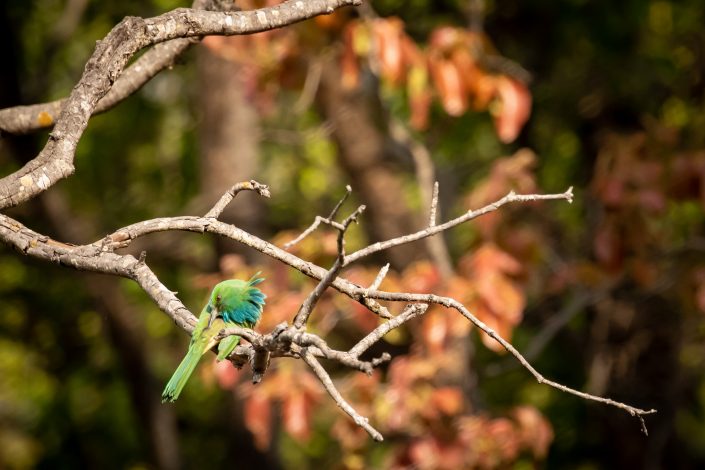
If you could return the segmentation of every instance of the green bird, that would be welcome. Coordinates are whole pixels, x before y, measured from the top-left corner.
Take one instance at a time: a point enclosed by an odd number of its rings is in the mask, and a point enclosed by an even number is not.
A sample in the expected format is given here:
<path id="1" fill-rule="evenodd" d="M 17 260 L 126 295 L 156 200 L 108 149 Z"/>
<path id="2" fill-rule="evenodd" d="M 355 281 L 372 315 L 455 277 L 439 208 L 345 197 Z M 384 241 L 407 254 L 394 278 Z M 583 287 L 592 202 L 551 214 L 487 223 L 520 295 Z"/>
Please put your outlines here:
<path id="1" fill-rule="evenodd" d="M 231 327 L 253 328 L 261 316 L 266 296 L 255 286 L 263 281 L 258 272 L 249 281 L 235 280 L 226 280 L 216 285 L 211 293 L 209 301 L 203 309 L 196 327 L 193 332 L 187 353 L 167 384 L 162 394 L 162 402 L 172 402 L 177 399 L 189 378 L 195 369 L 201 357 L 218 343 L 217 336 L 224 329 Z M 225 338 L 219 342 L 217 360 L 223 360 L 233 351 L 240 341 L 240 337 L 232 335 Z"/>

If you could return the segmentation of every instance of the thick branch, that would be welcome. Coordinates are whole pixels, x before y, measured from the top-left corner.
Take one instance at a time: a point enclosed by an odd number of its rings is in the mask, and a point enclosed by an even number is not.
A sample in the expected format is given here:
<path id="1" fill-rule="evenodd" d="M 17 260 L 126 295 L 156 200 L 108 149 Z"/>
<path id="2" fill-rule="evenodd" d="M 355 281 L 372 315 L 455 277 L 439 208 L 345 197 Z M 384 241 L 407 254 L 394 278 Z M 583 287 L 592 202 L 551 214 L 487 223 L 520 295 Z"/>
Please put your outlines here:
<path id="1" fill-rule="evenodd" d="M 177 9 L 151 19 L 127 17 L 112 29 L 105 39 L 98 42 L 95 51 L 87 63 L 83 75 L 67 100 L 46 145 L 37 157 L 12 174 L 0 179 L 0 209 L 17 205 L 28 200 L 74 172 L 74 156 L 76 147 L 99 100 L 103 98 L 120 76 L 131 57 L 140 50 L 148 46 L 175 39 L 197 37 L 207 35 L 226 35 L 249 34 L 273 29 L 299 22 L 318 15 L 330 13 L 343 6 L 359 4 L 361 0 L 290 0 L 279 5 L 246 12 L 217 12 L 188 9 Z"/>
<path id="2" fill-rule="evenodd" d="M 141 56 L 122 73 L 107 93 L 97 104 L 93 114 L 98 114 L 109 110 L 134 93 L 161 71 L 174 65 L 177 58 L 193 44 L 199 42 L 201 38 L 176 39 L 158 44 Z M 24 134 L 36 131 L 40 129 L 52 127 L 58 118 L 67 100 L 61 99 L 50 102 L 26 106 L 18 106 L 0 110 L 0 133 Z M 210 6 L 211 0 L 195 0 L 191 6 L 195 9 L 204 9 Z"/>
<path id="3" fill-rule="evenodd" d="M 99 114 L 109 110 L 137 91 L 161 71 L 174 65 L 178 57 L 192 45 L 198 42 L 198 38 L 176 39 L 156 45 L 141 56 L 121 74 L 108 93 L 98 101 L 93 114 Z M 25 134 L 53 126 L 57 120 L 68 99 L 64 98 L 50 102 L 24 106 L 18 106 L 0 110 L 0 132 L 15 134 Z"/>
<path id="4" fill-rule="evenodd" d="M 81 270 L 115 275 L 134 280 L 149 295 L 162 311 L 166 313 L 182 328 L 190 333 L 196 324 L 196 319 L 181 302 L 172 291 L 166 288 L 144 262 L 130 255 L 121 255 L 110 252 L 103 251 L 92 245 L 76 246 L 64 244 L 51 239 L 27 228 L 18 222 L 0 213 L 0 240 L 13 247 L 22 254 Z"/>

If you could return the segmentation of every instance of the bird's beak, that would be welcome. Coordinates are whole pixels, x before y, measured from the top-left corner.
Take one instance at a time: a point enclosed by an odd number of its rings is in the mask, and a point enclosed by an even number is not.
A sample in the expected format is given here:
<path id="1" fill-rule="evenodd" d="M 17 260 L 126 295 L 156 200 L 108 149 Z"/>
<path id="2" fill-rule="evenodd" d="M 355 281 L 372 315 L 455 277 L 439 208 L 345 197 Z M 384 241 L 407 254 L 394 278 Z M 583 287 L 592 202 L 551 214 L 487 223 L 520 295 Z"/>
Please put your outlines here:
<path id="1" fill-rule="evenodd" d="M 218 315 L 219 312 L 218 312 L 217 308 L 213 307 L 211 310 L 209 319 L 208 324 L 206 329 L 209 329 L 211 326 L 214 320 Z"/>

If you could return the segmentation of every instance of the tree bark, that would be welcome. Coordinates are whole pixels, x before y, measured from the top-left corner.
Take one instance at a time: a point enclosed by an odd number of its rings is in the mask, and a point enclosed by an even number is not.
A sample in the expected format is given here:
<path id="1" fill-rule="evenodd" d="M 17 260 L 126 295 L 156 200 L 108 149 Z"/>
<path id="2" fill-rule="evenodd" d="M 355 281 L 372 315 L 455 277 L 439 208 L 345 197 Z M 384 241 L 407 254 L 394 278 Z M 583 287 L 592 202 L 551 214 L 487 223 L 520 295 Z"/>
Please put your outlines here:
<path id="1" fill-rule="evenodd" d="M 198 51 L 198 90 L 200 163 L 202 207 L 209 207 L 223 195 L 234 183 L 256 178 L 259 167 L 259 148 L 260 134 L 258 114 L 244 93 L 239 64 L 222 57 L 202 45 Z M 238 203 L 229 205 L 221 215 L 220 220 L 234 224 L 250 233 L 259 234 L 261 230 L 264 210 L 261 198 L 256 193 L 244 192 L 238 198 Z M 217 237 L 218 255 L 241 250 L 241 246 L 231 241 Z M 252 250 L 242 252 L 251 255 Z"/>

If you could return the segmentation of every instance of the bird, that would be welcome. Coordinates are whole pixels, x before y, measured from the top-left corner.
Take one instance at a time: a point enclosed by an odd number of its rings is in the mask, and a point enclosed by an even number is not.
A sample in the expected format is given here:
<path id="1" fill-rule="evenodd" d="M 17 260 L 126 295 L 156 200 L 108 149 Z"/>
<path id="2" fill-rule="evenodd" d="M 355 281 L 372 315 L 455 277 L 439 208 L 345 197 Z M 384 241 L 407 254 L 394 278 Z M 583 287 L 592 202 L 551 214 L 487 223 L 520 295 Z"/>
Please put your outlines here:
<path id="1" fill-rule="evenodd" d="M 166 385 L 162 395 L 162 402 L 173 402 L 177 400 L 189 378 L 195 369 L 202 355 L 218 344 L 217 361 L 225 359 L 233 351 L 240 341 L 240 337 L 235 335 L 225 337 L 218 342 L 218 335 L 224 328 L 235 327 L 254 328 L 261 316 L 264 307 L 266 295 L 255 286 L 264 280 L 258 272 L 247 281 L 233 279 L 220 282 L 213 288 L 208 302 L 202 310 L 197 324 L 192 334 L 188 350 L 185 356 Z"/>

